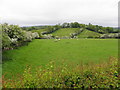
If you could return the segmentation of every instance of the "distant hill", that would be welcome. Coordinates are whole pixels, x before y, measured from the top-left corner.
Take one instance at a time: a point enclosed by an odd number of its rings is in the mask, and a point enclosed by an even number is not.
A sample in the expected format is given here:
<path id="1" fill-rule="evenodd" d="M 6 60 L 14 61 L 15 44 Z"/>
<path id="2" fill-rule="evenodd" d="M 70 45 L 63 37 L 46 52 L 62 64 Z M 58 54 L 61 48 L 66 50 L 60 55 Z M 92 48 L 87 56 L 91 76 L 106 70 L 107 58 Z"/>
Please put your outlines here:
<path id="1" fill-rule="evenodd" d="M 102 35 L 96 32 L 85 29 L 84 31 L 83 29 L 83 33 L 82 31 L 78 36 L 78 38 L 97 38 L 101 36 Z"/>
<path id="2" fill-rule="evenodd" d="M 66 36 L 70 37 L 70 34 L 74 33 L 80 30 L 80 28 L 63 28 L 61 29 L 60 29 L 50 34 L 54 35 L 52 36 L 57 36 L 61 37 Z"/>
<path id="3" fill-rule="evenodd" d="M 119 38 L 119 35 L 118 34 L 120 30 L 120 28 L 114 27 L 105 27 L 97 25 L 92 25 L 90 22 L 88 25 L 84 24 L 80 24 L 77 22 L 73 22 L 69 23 L 65 23 L 56 25 L 42 26 L 38 26 L 26 27 L 22 27 L 23 30 L 32 31 L 32 32 L 36 32 L 38 33 L 40 37 L 45 38 L 43 37 L 48 38 L 58 38 L 56 37 L 61 38 L 78 38 L 76 37 L 81 38 Z"/>

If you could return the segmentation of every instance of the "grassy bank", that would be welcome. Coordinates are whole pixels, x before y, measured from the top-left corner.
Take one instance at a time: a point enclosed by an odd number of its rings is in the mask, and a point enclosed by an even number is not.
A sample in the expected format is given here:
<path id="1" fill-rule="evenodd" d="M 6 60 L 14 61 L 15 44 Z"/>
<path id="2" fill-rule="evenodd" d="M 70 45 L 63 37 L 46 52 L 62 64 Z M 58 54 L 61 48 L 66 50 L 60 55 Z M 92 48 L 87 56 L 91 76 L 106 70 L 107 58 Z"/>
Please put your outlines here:
<path id="1" fill-rule="evenodd" d="M 70 37 L 71 32 L 72 33 L 76 33 L 75 32 L 80 30 L 80 28 L 63 28 L 56 31 L 57 32 L 52 33 L 52 35 L 61 37 L 66 36 Z"/>

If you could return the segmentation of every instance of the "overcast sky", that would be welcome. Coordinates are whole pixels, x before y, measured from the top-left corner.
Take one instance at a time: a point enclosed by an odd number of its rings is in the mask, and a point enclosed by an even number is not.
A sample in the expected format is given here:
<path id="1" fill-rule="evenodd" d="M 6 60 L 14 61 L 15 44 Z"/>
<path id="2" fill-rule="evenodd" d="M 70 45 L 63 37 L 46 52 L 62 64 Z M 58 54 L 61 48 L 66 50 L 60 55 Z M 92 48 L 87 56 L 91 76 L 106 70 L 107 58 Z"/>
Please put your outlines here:
<path id="1" fill-rule="evenodd" d="M 1 23 L 8 22 L 6 23 L 13 24 L 17 24 L 21 26 L 32 25 L 39 25 L 56 24 L 66 22 L 77 22 L 87 24 L 89 23 L 96 24 L 104 26 L 112 26 L 114 27 L 118 25 L 118 1 L 120 0 L 0 0 L 0 18 Z"/>

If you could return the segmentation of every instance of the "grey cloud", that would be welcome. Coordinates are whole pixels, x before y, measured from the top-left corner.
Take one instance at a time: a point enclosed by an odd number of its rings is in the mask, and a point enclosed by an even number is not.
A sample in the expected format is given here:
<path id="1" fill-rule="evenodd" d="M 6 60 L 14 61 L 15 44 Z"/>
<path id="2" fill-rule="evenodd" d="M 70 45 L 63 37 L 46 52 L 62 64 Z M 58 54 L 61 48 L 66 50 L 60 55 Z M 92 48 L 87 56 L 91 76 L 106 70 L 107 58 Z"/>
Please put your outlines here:
<path id="1" fill-rule="evenodd" d="M 66 22 L 71 22 L 75 21 L 86 24 L 91 23 L 106 26 L 117 26 L 117 18 L 118 20 L 117 11 L 117 2 L 120 0 L 89 0 L 91 1 L 85 0 L 4 0 L 4 1 L 2 0 L 2 5 L 0 6 L 0 10 L 1 14 L 0 17 L 2 17 L 2 23 L 7 22 L 11 24 L 25 25 L 29 25 L 48 24 L 54 24 Z"/>

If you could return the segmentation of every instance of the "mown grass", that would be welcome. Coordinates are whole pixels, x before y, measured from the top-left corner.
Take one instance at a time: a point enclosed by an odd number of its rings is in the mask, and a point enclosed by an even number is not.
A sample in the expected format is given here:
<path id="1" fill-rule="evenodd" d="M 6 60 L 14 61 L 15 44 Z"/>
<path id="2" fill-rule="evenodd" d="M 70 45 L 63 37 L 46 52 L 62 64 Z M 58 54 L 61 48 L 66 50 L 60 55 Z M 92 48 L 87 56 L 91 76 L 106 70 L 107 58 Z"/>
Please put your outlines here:
<path id="1" fill-rule="evenodd" d="M 61 37 L 66 36 L 68 36 L 69 37 L 71 33 L 76 33 L 74 32 L 80 30 L 80 28 L 63 28 L 61 29 L 60 29 L 52 33 L 52 35 Z"/>
<path id="2" fill-rule="evenodd" d="M 28 44 L 28 46 L 19 47 L 18 49 L 7 51 L 3 52 L 3 66 L 2 64 L 3 70 L 3 74 L 6 74 L 7 79 L 8 78 L 12 78 L 12 75 L 21 74 L 22 74 L 26 66 L 27 65 L 31 65 L 32 67 L 36 67 L 42 65 L 43 67 L 51 61 L 55 61 L 58 66 L 60 62 L 63 62 L 67 64 L 71 63 L 75 65 L 82 63 L 86 64 L 90 62 L 99 63 L 105 61 L 107 61 L 109 57 L 116 57 L 117 59 L 118 49 L 118 43 L 116 39 L 63 39 L 59 41 L 55 42 L 54 39 L 46 40 L 48 39 L 42 40 L 38 39 L 40 40 L 35 40 L 32 42 Z"/>
<path id="3" fill-rule="evenodd" d="M 100 34 L 96 32 L 95 32 L 85 29 L 83 32 L 78 35 L 78 38 L 98 38 L 102 35 Z"/>

